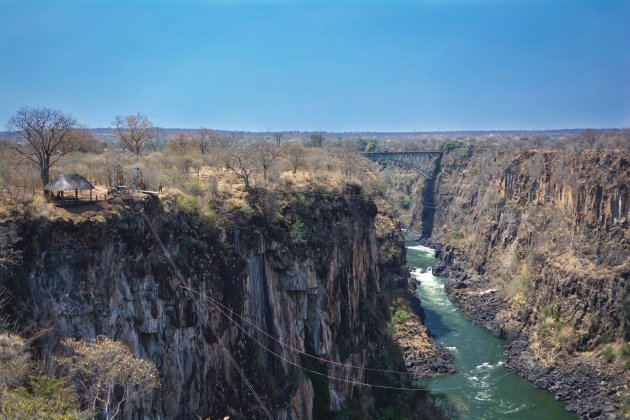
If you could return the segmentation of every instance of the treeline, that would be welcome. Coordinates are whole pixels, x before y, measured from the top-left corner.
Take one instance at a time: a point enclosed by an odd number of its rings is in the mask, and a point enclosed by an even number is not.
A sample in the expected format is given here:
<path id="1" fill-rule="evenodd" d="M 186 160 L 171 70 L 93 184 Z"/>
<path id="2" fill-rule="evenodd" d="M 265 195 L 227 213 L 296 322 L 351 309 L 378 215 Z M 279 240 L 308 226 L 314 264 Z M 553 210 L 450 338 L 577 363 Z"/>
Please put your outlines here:
<path id="1" fill-rule="evenodd" d="M 30 191 L 39 190 L 58 173 L 79 173 L 98 186 L 113 187 L 116 165 L 122 165 L 128 176 L 134 166 L 142 168 L 148 189 L 156 189 L 160 183 L 167 192 L 198 196 L 230 197 L 242 190 L 254 187 L 289 189 L 310 188 L 329 190 L 340 190 L 343 183 L 353 183 L 372 191 L 382 191 L 385 187 L 374 174 L 373 164 L 360 156 L 351 144 L 339 145 L 320 132 L 313 133 L 301 140 L 278 132 L 256 140 L 246 139 L 244 133 L 238 132 L 225 133 L 203 128 L 193 131 L 183 131 L 164 138 L 162 130 L 154 126 L 147 116 L 139 114 L 115 117 L 111 127 L 119 141 L 114 145 L 103 145 L 84 127 L 71 117 L 59 111 L 47 109 L 22 108 L 9 120 L 10 137 L 5 139 L 0 150 L 0 181 L 4 188 L 22 188 Z"/>
<path id="2" fill-rule="evenodd" d="M 12 186 L 38 190 L 51 180 L 51 169 L 57 173 L 78 172 L 99 185 L 112 186 L 114 165 L 141 166 L 150 186 L 154 188 L 159 184 L 187 192 L 199 189 L 199 185 L 191 186 L 191 173 L 199 181 L 209 182 L 210 188 L 220 182 L 241 183 L 247 188 L 254 185 L 266 187 L 295 182 L 303 184 L 305 180 L 289 179 L 310 176 L 308 181 L 316 177 L 321 185 L 332 181 L 333 187 L 343 179 L 363 185 L 365 181 L 365 173 L 373 166 L 362 158 L 358 152 L 434 150 L 449 151 L 460 147 L 529 149 L 538 148 L 561 150 L 573 153 L 587 149 L 630 150 L 630 130 L 603 131 L 590 129 L 563 137 L 539 135 L 532 137 L 487 135 L 482 137 L 428 138 L 417 140 L 364 137 L 350 138 L 317 132 L 298 136 L 282 132 L 272 133 L 256 139 L 247 138 L 243 132 L 221 132 L 206 128 L 182 131 L 166 136 L 165 130 L 155 126 L 147 116 L 139 114 L 114 116 L 111 128 L 118 141 L 114 145 L 99 141 L 90 130 L 70 116 L 58 110 L 25 107 L 17 111 L 6 124 L 10 135 L 2 141 L 0 149 L 0 180 L 5 188 Z M 367 177 L 370 184 L 374 184 L 373 178 Z"/>

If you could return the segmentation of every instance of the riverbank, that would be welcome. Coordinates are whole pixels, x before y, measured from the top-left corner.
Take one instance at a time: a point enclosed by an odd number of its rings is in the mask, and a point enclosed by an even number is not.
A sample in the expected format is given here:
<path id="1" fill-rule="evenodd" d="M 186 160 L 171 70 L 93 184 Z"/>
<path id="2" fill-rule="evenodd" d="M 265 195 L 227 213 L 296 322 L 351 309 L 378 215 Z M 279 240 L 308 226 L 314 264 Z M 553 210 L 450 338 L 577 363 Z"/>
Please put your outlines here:
<path id="1" fill-rule="evenodd" d="M 576 413 L 582 418 L 614 419 L 623 418 L 620 412 L 621 404 L 620 398 L 628 385 L 613 365 L 603 363 L 596 354 L 587 352 L 570 354 L 561 352 L 550 357 L 547 349 L 532 344 L 530 337 L 532 332 L 526 323 L 532 311 L 526 308 L 514 309 L 494 287 L 494 283 L 490 277 L 472 273 L 467 269 L 469 265 L 462 255 L 444 249 L 440 244 L 431 243 L 436 249 L 436 256 L 439 260 L 434 267 L 434 274 L 448 278 L 445 289 L 450 301 L 454 303 L 467 319 L 491 333 L 496 337 L 509 340 L 505 347 L 507 358 L 506 367 L 521 377 L 526 379 L 538 387 L 554 393 L 556 399 L 568 402 L 567 409 Z"/>

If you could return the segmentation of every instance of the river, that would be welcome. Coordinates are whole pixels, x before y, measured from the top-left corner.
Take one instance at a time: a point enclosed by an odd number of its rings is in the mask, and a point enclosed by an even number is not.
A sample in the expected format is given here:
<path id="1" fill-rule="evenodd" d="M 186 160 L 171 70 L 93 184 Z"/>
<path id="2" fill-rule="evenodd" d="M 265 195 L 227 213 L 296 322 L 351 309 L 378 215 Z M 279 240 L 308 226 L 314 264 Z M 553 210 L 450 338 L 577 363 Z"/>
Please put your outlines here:
<path id="1" fill-rule="evenodd" d="M 503 365 L 505 360 L 504 347 L 505 342 L 496 338 L 489 333 L 465 319 L 461 313 L 448 299 L 444 289 L 445 279 L 433 276 L 429 268 L 435 263 L 434 251 L 423 246 L 407 244 L 407 264 L 413 268 L 412 276 L 420 282 L 417 292 L 426 315 L 425 324 L 437 341 L 453 353 L 458 374 L 452 375 L 439 375 L 427 381 L 429 388 L 446 394 L 462 419 L 577 419 L 577 415 L 565 411 L 565 404 L 555 400 L 551 393 L 537 388 L 529 382 L 508 371 Z"/>

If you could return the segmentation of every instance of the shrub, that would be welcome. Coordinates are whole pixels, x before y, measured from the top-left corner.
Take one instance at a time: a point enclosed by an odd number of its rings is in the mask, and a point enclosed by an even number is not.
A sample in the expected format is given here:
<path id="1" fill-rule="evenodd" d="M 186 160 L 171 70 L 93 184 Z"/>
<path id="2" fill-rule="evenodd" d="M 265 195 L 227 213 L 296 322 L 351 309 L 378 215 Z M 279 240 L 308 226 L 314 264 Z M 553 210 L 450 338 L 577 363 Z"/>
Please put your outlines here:
<path id="1" fill-rule="evenodd" d="M 615 359 L 615 355 L 611 346 L 607 345 L 604 349 L 601 354 L 602 359 L 607 363 L 611 362 Z"/>
<path id="2" fill-rule="evenodd" d="M 198 209 L 198 201 L 197 197 L 182 195 L 178 195 L 175 199 L 175 204 L 178 209 L 185 212 L 190 214 L 195 213 Z"/>
<path id="3" fill-rule="evenodd" d="M 218 228 L 220 224 L 221 220 L 216 211 L 210 202 L 208 205 L 201 208 L 199 212 L 200 219 L 203 224 L 210 227 L 214 228 Z"/>
<path id="4" fill-rule="evenodd" d="M 396 326 L 402 325 L 408 321 L 411 317 L 411 315 L 406 309 L 402 308 L 398 308 L 394 313 L 393 317 L 392 318 L 393 325 Z"/>
<path id="5" fill-rule="evenodd" d="M 557 303 L 553 304 L 551 304 L 546 306 L 542 309 L 542 313 L 544 317 L 548 318 L 552 318 L 555 322 L 559 322 L 560 318 L 560 305 Z"/>
<path id="6" fill-rule="evenodd" d="M 243 216 L 247 219 L 249 220 L 250 219 L 254 216 L 255 212 L 255 211 L 251 206 L 247 204 L 243 204 L 243 205 L 238 208 L 240 209 L 238 209 Z"/>
<path id="7" fill-rule="evenodd" d="M 26 341 L 19 336 L 14 334 L 1 333 L 0 336 L 0 388 L 17 386 L 23 382 L 28 375 L 31 369 L 30 354 L 27 349 Z"/>
<path id="8" fill-rule="evenodd" d="M 398 197 L 398 202 L 400 207 L 406 210 L 408 210 L 411 206 L 411 197 L 408 195 L 403 195 Z"/>
<path id="9" fill-rule="evenodd" d="M 190 194 L 194 196 L 199 197 L 203 196 L 205 191 L 204 188 L 199 179 L 195 179 L 191 184 L 190 189 Z"/>
<path id="10" fill-rule="evenodd" d="M 461 141 L 455 140 L 451 141 L 447 141 L 441 145 L 441 150 L 446 154 L 447 154 L 456 149 L 464 147 L 464 145 Z"/>
<path id="11" fill-rule="evenodd" d="M 463 239 L 465 235 L 464 234 L 462 231 L 458 230 L 453 230 L 455 231 L 451 231 L 449 235 L 451 239 Z"/>
<path id="12" fill-rule="evenodd" d="M 290 234 L 292 242 L 295 244 L 301 244 L 305 242 L 305 228 L 304 223 L 300 220 L 296 220 L 292 225 Z"/>
<path id="13" fill-rule="evenodd" d="M 556 348 L 566 352 L 570 352 L 574 349 L 577 342 L 577 338 L 574 329 L 569 326 L 565 326 L 557 323 L 555 327 L 555 331 L 554 342 Z"/>
<path id="14" fill-rule="evenodd" d="M 61 420 L 78 419 L 85 416 L 79 416 L 77 398 L 75 392 L 65 384 L 65 380 L 44 376 L 35 376 L 29 383 L 29 388 L 22 387 L 11 389 L 7 389 L 2 392 L 2 405 L 0 410 L 0 414 L 5 418 L 43 418 Z"/>
<path id="15" fill-rule="evenodd" d="M 626 342 L 621 345 L 619 349 L 619 354 L 623 361 L 621 365 L 622 370 L 630 370 L 630 343 Z"/>

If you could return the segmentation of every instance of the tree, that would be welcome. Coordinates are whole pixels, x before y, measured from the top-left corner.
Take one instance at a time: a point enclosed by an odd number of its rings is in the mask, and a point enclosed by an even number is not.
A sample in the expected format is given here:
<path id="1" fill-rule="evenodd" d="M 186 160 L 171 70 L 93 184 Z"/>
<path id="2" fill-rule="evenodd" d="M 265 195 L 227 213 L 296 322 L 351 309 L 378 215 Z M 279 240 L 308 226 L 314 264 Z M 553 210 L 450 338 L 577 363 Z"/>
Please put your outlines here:
<path id="1" fill-rule="evenodd" d="M 148 147 L 154 152 L 162 150 L 167 146 L 165 130 L 159 127 L 154 127 L 148 140 Z"/>
<path id="2" fill-rule="evenodd" d="M 598 134 L 597 130 L 593 129 L 586 129 L 582 134 L 581 136 L 584 140 L 586 144 L 589 148 L 593 148 L 598 139 Z"/>
<path id="3" fill-rule="evenodd" d="M 151 392 L 160 386 L 158 371 L 152 362 L 136 358 L 126 345 L 103 336 L 99 336 L 91 341 L 81 341 L 73 339 L 67 339 L 62 342 L 67 354 L 55 359 L 56 365 L 68 374 L 77 389 L 80 400 L 91 408 L 93 414 L 102 413 L 106 419 L 112 419 L 119 414 L 123 403 L 137 398 Z"/>
<path id="4" fill-rule="evenodd" d="M 50 180 L 50 168 L 64 156 L 79 149 L 81 145 L 77 122 L 74 118 L 59 111 L 46 108 L 34 108 L 24 107 L 8 120 L 7 129 L 12 132 L 18 141 L 9 143 L 11 147 L 39 167 L 41 181 L 44 187 Z"/>
<path id="5" fill-rule="evenodd" d="M 215 147 L 219 144 L 220 140 L 219 135 L 215 131 L 205 128 L 201 128 L 198 135 L 195 139 L 200 151 L 202 155 L 206 154 L 211 146 Z"/>
<path id="6" fill-rule="evenodd" d="M 273 137 L 277 146 L 281 146 L 281 143 L 284 136 L 282 132 L 277 132 L 273 134 Z"/>
<path id="7" fill-rule="evenodd" d="M 303 147 L 297 144 L 293 144 L 287 148 L 286 152 L 286 156 L 292 169 L 292 173 L 296 174 L 298 169 L 303 166 L 304 166 L 305 162 L 305 152 Z"/>
<path id="8" fill-rule="evenodd" d="M 10 266 L 15 266 L 20 264 L 22 256 L 20 251 L 15 249 L 14 244 L 18 240 L 14 228 L 7 226 L 0 226 L 0 271 L 5 270 L 9 270 Z"/>
<path id="9" fill-rule="evenodd" d="M 263 180 L 267 181 L 268 172 L 272 167 L 280 154 L 280 148 L 275 144 L 260 140 L 262 141 L 253 144 L 254 152 L 254 158 L 262 170 L 263 174 Z"/>
<path id="10" fill-rule="evenodd" d="M 326 140 L 322 132 L 315 132 L 309 136 L 309 138 L 306 143 L 307 146 L 314 147 L 322 147 Z"/>
<path id="11" fill-rule="evenodd" d="M 191 140 L 190 136 L 184 132 L 180 132 L 175 135 L 168 138 L 168 149 L 178 154 L 184 155 L 188 152 L 190 148 Z"/>
<path id="12" fill-rule="evenodd" d="M 235 174 L 238 178 L 242 180 L 246 188 L 250 187 L 251 176 L 256 166 L 256 151 L 253 145 L 245 145 L 237 144 L 235 145 L 230 145 L 223 156 L 224 165 L 229 170 Z"/>
<path id="13" fill-rule="evenodd" d="M 147 148 L 152 139 L 155 135 L 155 130 L 151 122 L 147 116 L 138 113 L 134 115 L 122 116 L 115 116 L 113 123 L 116 129 L 119 138 L 122 145 L 131 152 L 138 156 Z"/>

